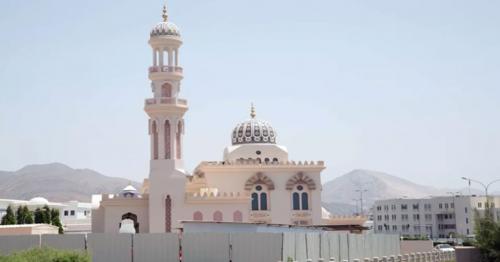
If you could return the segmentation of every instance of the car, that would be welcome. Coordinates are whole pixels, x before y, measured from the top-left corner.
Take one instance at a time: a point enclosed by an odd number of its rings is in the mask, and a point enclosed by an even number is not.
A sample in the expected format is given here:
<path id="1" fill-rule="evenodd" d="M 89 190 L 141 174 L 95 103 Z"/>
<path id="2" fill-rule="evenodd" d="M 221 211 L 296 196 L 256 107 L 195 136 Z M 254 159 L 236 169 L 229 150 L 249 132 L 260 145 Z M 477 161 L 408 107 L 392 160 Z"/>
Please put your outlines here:
<path id="1" fill-rule="evenodd" d="M 454 247 L 448 244 L 439 244 L 435 246 L 435 249 L 439 251 L 453 251 L 455 250 Z"/>

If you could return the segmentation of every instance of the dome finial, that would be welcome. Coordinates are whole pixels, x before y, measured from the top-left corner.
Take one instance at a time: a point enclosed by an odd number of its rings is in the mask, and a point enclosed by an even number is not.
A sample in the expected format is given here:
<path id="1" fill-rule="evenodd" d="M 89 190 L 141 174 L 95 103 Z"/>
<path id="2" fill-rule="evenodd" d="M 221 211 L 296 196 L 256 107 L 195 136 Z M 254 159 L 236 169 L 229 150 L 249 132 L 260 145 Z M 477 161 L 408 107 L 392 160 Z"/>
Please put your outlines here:
<path id="1" fill-rule="evenodd" d="M 251 118 L 255 118 L 256 116 L 255 108 L 253 103 L 251 103 L 251 113 L 250 114 Z"/>
<path id="2" fill-rule="evenodd" d="M 167 22 L 168 18 L 167 9 L 166 2 L 163 7 L 163 15 L 162 13 L 163 22 Z"/>

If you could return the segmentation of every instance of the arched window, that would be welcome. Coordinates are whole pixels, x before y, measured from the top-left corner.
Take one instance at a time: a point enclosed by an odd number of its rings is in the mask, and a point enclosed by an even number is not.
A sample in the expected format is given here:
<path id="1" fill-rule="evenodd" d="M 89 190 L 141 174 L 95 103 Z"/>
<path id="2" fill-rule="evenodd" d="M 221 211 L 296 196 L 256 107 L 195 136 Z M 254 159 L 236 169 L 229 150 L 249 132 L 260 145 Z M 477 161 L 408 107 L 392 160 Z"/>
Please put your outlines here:
<path id="1" fill-rule="evenodd" d="M 158 132 L 157 128 L 156 121 L 153 121 L 152 126 L 152 134 L 153 142 L 152 140 L 153 146 L 153 150 L 152 154 L 153 159 L 158 159 Z"/>
<path id="2" fill-rule="evenodd" d="M 302 206 L 302 210 L 309 210 L 308 203 L 308 194 L 307 192 L 303 192 L 301 198 Z"/>
<path id="3" fill-rule="evenodd" d="M 199 211 L 195 211 L 197 212 L 194 212 L 193 216 L 193 220 L 198 221 L 203 221 L 203 214 Z"/>
<path id="4" fill-rule="evenodd" d="M 170 132 L 170 124 L 169 120 L 167 120 L 165 121 L 164 130 L 164 145 L 165 155 L 165 159 L 171 159 L 171 155 Z"/>
<path id="5" fill-rule="evenodd" d="M 265 160 L 264 160 L 266 164 L 270 162 L 270 159 L 269 158 L 265 158 Z"/>
<path id="6" fill-rule="evenodd" d="M 128 213 L 122 215 L 122 221 L 119 225 L 120 230 L 122 230 L 122 226 L 125 226 L 126 222 L 131 222 L 131 225 L 129 226 L 133 227 L 133 231 L 136 231 L 133 233 L 139 233 L 139 225 L 137 215 L 133 213 L 128 212 Z M 128 230 L 126 230 L 122 232 L 126 232 Z M 132 232 L 128 232 L 126 233 L 130 233 Z"/>
<path id="7" fill-rule="evenodd" d="M 236 210 L 233 214 L 233 221 L 236 222 L 242 222 L 242 212 L 238 210 L 237 212 Z"/>
<path id="8" fill-rule="evenodd" d="M 213 220 L 219 222 L 221 222 L 223 219 L 223 215 L 221 211 L 217 211 L 215 212 L 214 212 L 213 216 Z"/>
<path id="9" fill-rule="evenodd" d="M 278 163 L 278 158 L 273 158 L 272 162 L 274 163 Z"/>
<path id="10" fill-rule="evenodd" d="M 292 193 L 292 209 L 295 210 L 309 210 L 309 198 L 307 190 L 303 185 L 300 184 L 296 186 L 295 187 Z"/>
<path id="11" fill-rule="evenodd" d="M 172 95 L 172 86 L 168 83 L 166 83 L 161 86 L 161 97 L 164 98 L 170 98 Z"/>
<path id="12" fill-rule="evenodd" d="M 183 129 L 183 125 L 182 121 L 179 121 L 178 124 L 177 128 L 176 143 L 176 159 L 180 159 L 182 158 L 181 143 L 181 134 Z"/>
<path id="13" fill-rule="evenodd" d="M 253 210 L 268 210 L 268 194 L 264 189 L 263 185 L 259 184 L 258 184 L 254 187 L 254 191 L 251 195 L 252 199 L 251 205 Z"/>
<path id="14" fill-rule="evenodd" d="M 260 194 L 260 210 L 267 210 L 267 193 L 264 192 Z"/>
<path id="15" fill-rule="evenodd" d="M 258 205 L 259 199 L 259 195 L 255 192 L 251 194 L 252 198 L 251 204 L 252 210 L 259 210 L 259 203 Z"/>
<path id="16" fill-rule="evenodd" d="M 294 192 L 292 195 L 293 210 L 300 210 L 300 197 L 298 192 Z"/>

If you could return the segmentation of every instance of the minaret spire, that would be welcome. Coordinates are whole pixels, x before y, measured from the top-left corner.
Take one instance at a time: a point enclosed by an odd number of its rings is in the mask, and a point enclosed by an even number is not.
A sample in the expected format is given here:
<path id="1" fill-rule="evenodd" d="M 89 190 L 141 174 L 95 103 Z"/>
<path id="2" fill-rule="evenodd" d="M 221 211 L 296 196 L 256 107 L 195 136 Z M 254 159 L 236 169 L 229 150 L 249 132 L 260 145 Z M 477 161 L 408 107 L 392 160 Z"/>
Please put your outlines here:
<path id="1" fill-rule="evenodd" d="M 167 8 L 166 3 L 165 3 L 163 7 L 163 13 L 162 11 L 163 15 L 162 13 L 163 22 L 167 22 L 168 18 Z"/>
<path id="2" fill-rule="evenodd" d="M 250 114 L 251 118 L 255 118 L 256 116 L 255 108 L 253 103 L 251 103 L 251 113 Z"/>

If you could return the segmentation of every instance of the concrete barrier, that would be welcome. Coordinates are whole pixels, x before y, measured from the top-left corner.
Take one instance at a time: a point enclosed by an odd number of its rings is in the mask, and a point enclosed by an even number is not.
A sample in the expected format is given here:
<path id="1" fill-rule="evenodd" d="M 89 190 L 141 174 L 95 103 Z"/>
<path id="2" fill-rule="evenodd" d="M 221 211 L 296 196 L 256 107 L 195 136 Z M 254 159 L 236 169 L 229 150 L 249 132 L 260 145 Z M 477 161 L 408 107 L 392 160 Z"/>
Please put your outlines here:
<path id="1" fill-rule="evenodd" d="M 86 235 L 54 235 L 41 235 L 41 247 L 48 247 L 56 249 L 69 250 L 75 250 L 82 251 L 86 250 Z"/>
<path id="2" fill-rule="evenodd" d="M 0 254 L 5 255 L 11 254 L 11 253 L 28 249 L 39 247 L 40 243 L 40 235 L 6 235 L 4 236 L 0 236 Z"/>

